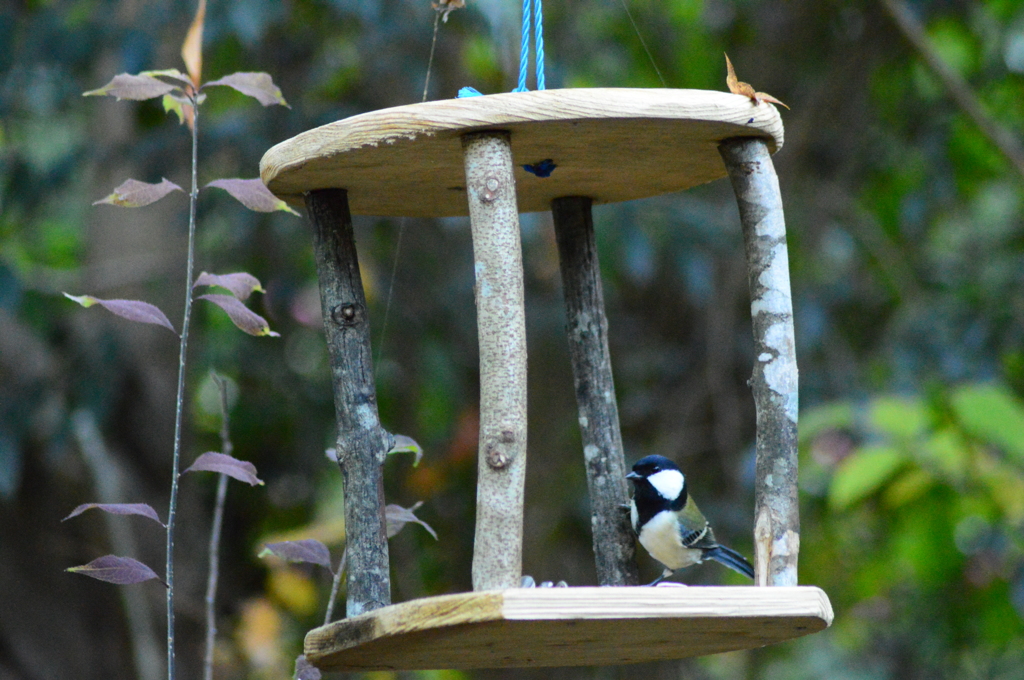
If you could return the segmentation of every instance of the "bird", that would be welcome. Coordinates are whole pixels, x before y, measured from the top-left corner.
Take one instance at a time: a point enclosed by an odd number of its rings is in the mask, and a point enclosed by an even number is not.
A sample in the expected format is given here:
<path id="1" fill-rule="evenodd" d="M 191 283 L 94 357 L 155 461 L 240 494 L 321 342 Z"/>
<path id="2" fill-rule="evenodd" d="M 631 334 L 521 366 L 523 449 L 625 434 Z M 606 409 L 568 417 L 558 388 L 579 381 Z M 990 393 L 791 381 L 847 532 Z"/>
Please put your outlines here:
<path id="1" fill-rule="evenodd" d="M 754 575 L 753 567 L 745 557 L 732 549 L 718 543 L 708 522 L 688 493 L 685 476 L 674 462 L 662 456 L 650 455 L 636 462 L 626 476 L 634 485 L 634 495 L 629 504 L 631 523 L 642 545 L 648 553 L 665 567 L 664 573 L 649 585 L 654 586 L 678 570 L 710 559 L 718 562 L 752 579 Z"/>

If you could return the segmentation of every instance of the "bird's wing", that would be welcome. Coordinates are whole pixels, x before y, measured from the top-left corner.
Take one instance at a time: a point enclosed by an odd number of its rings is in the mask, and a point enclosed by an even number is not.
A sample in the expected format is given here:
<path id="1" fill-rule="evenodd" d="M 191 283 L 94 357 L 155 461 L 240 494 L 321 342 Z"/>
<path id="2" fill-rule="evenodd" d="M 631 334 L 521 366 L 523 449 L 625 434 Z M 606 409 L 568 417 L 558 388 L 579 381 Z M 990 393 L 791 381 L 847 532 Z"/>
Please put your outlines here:
<path id="1" fill-rule="evenodd" d="M 687 548 L 694 548 L 711 547 L 700 544 L 706 537 L 709 531 L 709 527 L 706 523 L 700 530 L 696 529 L 688 530 L 680 524 L 680 536 L 683 546 Z"/>

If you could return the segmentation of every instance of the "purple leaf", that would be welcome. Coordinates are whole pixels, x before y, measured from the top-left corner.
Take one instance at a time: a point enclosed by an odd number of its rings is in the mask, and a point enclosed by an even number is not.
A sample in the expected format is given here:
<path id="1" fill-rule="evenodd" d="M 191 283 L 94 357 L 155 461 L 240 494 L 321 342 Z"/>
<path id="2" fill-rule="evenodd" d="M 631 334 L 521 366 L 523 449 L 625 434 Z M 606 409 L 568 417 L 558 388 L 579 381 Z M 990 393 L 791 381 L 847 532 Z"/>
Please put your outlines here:
<path id="1" fill-rule="evenodd" d="M 96 559 L 85 565 L 68 568 L 68 572 L 83 574 L 102 581 L 122 585 L 138 583 L 153 579 L 159 579 L 158 575 L 149 567 L 135 559 L 111 555 L 107 555 Z"/>
<path id="2" fill-rule="evenodd" d="M 204 299 L 211 302 L 221 308 L 228 314 L 234 324 L 242 331 L 254 336 L 263 336 L 280 337 L 279 333 L 271 331 L 267 322 L 263 317 L 253 312 L 233 296 L 216 294 L 208 294 L 195 297 L 198 299 Z"/>
<path id="3" fill-rule="evenodd" d="M 414 467 L 417 467 L 423 456 L 423 448 L 413 439 L 405 435 L 396 434 L 394 437 L 394 447 L 387 453 L 391 454 L 396 453 L 414 453 Z"/>
<path id="4" fill-rule="evenodd" d="M 206 452 L 198 457 L 194 463 L 182 473 L 205 471 L 225 474 L 235 479 L 249 484 L 253 486 L 265 484 L 257 476 L 256 468 L 252 463 L 236 459 L 226 454 L 214 452 Z"/>
<path id="5" fill-rule="evenodd" d="M 68 298 L 87 308 L 98 304 L 112 313 L 126 319 L 142 323 L 148 323 L 163 326 L 176 333 L 173 326 L 161 310 L 152 304 L 140 301 L 116 299 L 112 300 L 106 300 L 87 295 L 81 296 L 74 296 L 65 292 L 64 295 Z"/>
<path id="6" fill-rule="evenodd" d="M 126 73 L 115 76 L 108 84 L 96 90 L 85 92 L 83 96 L 113 96 L 118 99 L 145 100 L 161 96 L 179 88 L 175 85 L 167 83 L 149 75 L 141 74 L 135 75 Z"/>
<path id="7" fill-rule="evenodd" d="M 161 70 L 152 70 L 140 72 L 138 75 L 143 76 L 149 76 L 159 78 L 168 78 L 176 81 L 184 85 L 189 86 L 192 84 L 191 78 L 176 69 L 165 69 Z"/>
<path id="8" fill-rule="evenodd" d="M 273 195 L 259 178 L 251 179 L 241 179 L 234 178 L 211 181 L 206 187 L 220 188 L 226 191 L 250 210 L 261 212 L 284 211 L 299 215 L 282 200 Z"/>
<path id="9" fill-rule="evenodd" d="M 410 508 L 404 508 L 398 505 L 390 504 L 385 507 L 386 529 L 388 538 L 393 537 L 402 530 L 407 523 L 416 523 L 422 526 L 437 540 L 438 536 L 430 525 L 416 517 L 414 511 L 422 505 L 422 500 Z"/>
<path id="10" fill-rule="evenodd" d="M 294 675 L 292 680 L 321 680 L 322 674 L 320 670 L 309 662 L 304 655 L 299 655 L 296 659 Z"/>
<path id="11" fill-rule="evenodd" d="M 155 510 L 147 504 L 137 503 L 107 504 L 99 503 L 89 503 L 79 505 L 66 517 L 61 521 L 65 521 L 78 516 L 90 509 L 98 509 L 111 514 L 118 515 L 139 515 L 149 518 L 163 526 L 164 526 Z"/>
<path id="12" fill-rule="evenodd" d="M 158 184 L 146 183 L 132 179 L 128 179 L 115 189 L 113 193 L 93 203 L 93 205 L 108 204 L 124 207 L 142 207 L 154 203 L 173 191 L 184 191 L 181 187 L 165 178 Z"/>
<path id="13" fill-rule="evenodd" d="M 238 72 L 223 77 L 217 80 L 206 83 L 203 87 L 222 85 L 231 87 L 241 93 L 256 99 L 264 106 L 279 104 L 288 107 L 287 103 L 283 97 L 281 91 L 274 83 L 270 75 L 262 72 Z"/>
<path id="14" fill-rule="evenodd" d="M 228 289 L 238 300 L 246 300 L 254 292 L 265 292 L 258 279 L 250 274 L 243 272 L 222 275 L 210 274 L 206 272 L 202 272 L 193 284 L 193 288 L 201 286 L 217 286 Z"/>
<path id="15" fill-rule="evenodd" d="M 314 539 L 306 539 L 295 541 L 289 541 L 267 544 L 258 556 L 262 557 L 271 554 L 291 562 L 299 562 L 316 564 L 324 567 L 333 572 L 329 550 L 322 542 Z"/>

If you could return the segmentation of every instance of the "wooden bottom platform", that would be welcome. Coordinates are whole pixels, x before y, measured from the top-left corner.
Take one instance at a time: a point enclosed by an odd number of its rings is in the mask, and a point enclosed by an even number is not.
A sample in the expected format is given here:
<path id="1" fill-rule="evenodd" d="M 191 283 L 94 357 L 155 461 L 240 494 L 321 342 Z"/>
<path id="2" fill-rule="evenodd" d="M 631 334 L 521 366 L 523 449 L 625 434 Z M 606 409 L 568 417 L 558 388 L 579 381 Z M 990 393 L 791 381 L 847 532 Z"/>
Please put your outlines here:
<path id="1" fill-rule="evenodd" d="M 609 665 L 682 658 L 757 647 L 789 640 L 825 629 L 832 623 L 833 613 L 827 595 L 818 587 L 693 586 L 689 587 L 602 587 L 513 589 L 431 597 L 398 604 L 312 630 L 305 636 L 306 659 L 324 671 L 451 669 Z"/>

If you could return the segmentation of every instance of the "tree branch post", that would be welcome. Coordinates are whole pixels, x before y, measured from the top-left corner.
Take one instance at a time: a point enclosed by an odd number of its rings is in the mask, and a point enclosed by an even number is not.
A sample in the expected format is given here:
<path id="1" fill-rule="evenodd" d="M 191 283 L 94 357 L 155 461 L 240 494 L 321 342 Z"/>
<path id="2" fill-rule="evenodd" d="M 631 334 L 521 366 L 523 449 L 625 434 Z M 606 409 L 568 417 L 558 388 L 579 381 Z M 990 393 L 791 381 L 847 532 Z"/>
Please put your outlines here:
<path id="1" fill-rule="evenodd" d="M 462 141 L 465 156 L 466 188 L 472 228 L 480 358 L 480 421 L 476 520 L 472 579 L 474 591 L 520 586 L 522 568 L 523 504 L 525 482 L 527 429 L 526 414 L 526 345 L 522 258 L 520 231 L 510 138 L 508 132 L 491 131 L 464 135 Z"/>
<path id="2" fill-rule="evenodd" d="M 766 144 L 760 138 L 734 138 L 723 141 L 719 149 L 732 183 L 737 199 L 746 252 L 756 358 L 750 383 L 756 406 L 755 539 L 755 578 L 758 585 L 797 586 L 797 566 L 799 547 L 799 518 L 797 476 L 798 379 L 785 223 L 778 180 Z"/>
<path id="3" fill-rule="evenodd" d="M 318 272 L 323 318 L 330 358 L 338 429 L 337 452 L 343 478 L 347 548 L 347 616 L 352 617 L 390 604 L 390 582 L 382 467 L 391 437 L 380 425 L 373 377 L 368 312 L 361 279 L 347 194 L 345 189 L 323 189 L 306 193 L 305 202 L 313 228 L 313 242 Z"/>
<path id="4" fill-rule="evenodd" d="M 584 197 L 561 197 L 551 201 L 566 307 L 566 328 L 574 380 L 590 500 L 593 541 L 598 582 L 603 586 L 637 585 L 638 581 L 634 535 L 623 507 L 629 502 L 627 472 L 622 442 L 608 341 L 608 329 L 592 215 L 592 199 Z"/>

